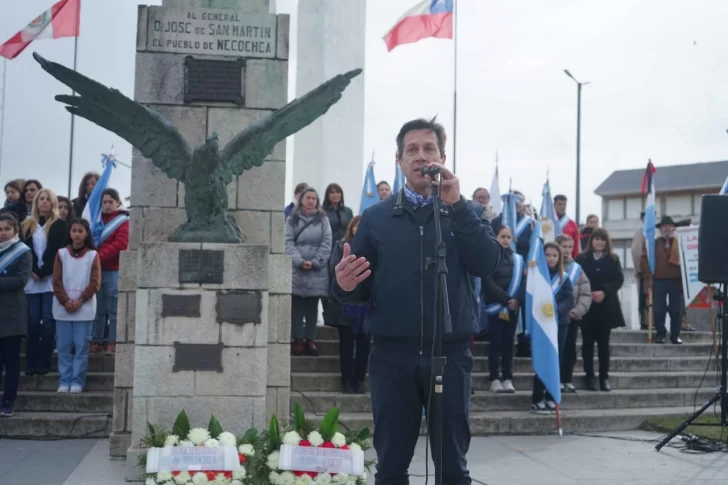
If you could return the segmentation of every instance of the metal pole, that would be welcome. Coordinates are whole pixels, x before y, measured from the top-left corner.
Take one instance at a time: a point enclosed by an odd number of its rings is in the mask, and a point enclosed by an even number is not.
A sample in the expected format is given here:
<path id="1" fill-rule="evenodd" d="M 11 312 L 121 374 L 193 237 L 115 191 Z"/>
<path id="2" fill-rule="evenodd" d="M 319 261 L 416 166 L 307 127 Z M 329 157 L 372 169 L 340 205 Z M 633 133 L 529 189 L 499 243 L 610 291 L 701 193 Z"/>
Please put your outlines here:
<path id="1" fill-rule="evenodd" d="M 576 197 L 575 212 L 577 225 L 581 224 L 580 223 L 580 162 L 581 142 L 580 138 L 581 132 L 581 100 L 582 84 L 577 82 L 578 90 L 577 115 L 577 143 L 576 166 Z"/>
<path id="2" fill-rule="evenodd" d="M 453 0 L 453 34 L 454 56 L 454 82 L 453 105 L 453 173 L 456 173 L 456 168 L 457 158 L 456 154 L 457 142 L 457 91 L 458 85 L 457 78 L 458 68 L 457 29 L 457 1 Z"/>
<path id="3" fill-rule="evenodd" d="M 71 113 L 70 139 L 69 158 L 68 181 L 68 195 L 69 199 L 73 199 L 72 192 L 72 177 L 73 169 L 74 147 L 75 121 L 75 115 Z M 78 36 L 77 35 L 74 40 L 74 53 L 73 70 L 76 71 L 77 69 L 78 40 Z M 75 95 L 75 91 L 73 91 L 72 95 Z"/>
<path id="4" fill-rule="evenodd" d="M 2 107 L 2 111 L 0 111 L 0 174 L 2 171 L 3 150 L 4 146 L 4 125 L 6 106 L 6 95 L 7 73 L 7 59 L 4 59 L 3 65 L 2 90 L 0 94 L 0 102 Z"/>

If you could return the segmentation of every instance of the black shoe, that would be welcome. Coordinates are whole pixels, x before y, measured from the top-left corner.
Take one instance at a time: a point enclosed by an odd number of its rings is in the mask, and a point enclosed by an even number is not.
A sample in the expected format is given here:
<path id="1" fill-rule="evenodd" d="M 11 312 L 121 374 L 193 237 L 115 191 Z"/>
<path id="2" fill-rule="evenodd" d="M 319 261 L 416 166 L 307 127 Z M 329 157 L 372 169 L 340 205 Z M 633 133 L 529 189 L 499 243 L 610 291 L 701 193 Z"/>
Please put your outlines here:
<path id="1" fill-rule="evenodd" d="M 607 392 L 611 392 L 611 390 L 612 390 L 610 385 L 608 379 L 600 379 L 600 387 L 601 391 Z"/>
<path id="2" fill-rule="evenodd" d="M 28 369 L 25 371 L 25 375 L 29 377 L 31 377 L 36 375 L 39 373 L 34 369 Z"/>
<path id="3" fill-rule="evenodd" d="M 672 344 L 678 345 L 682 345 L 683 343 L 682 339 L 680 339 L 679 337 L 676 339 L 671 339 Z"/>
<path id="4" fill-rule="evenodd" d="M 655 341 L 658 344 L 664 344 L 665 342 L 665 337 L 657 337 Z"/>
<path id="5" fill-rule="evenodd" d="M 36 374 L 40 376 L 44 376 L 50 372 L 49 370 L 38 370 L 37 369 Z"/>
<path id="6" fill-rule="evenodd" d="M 588 376 L 586 379 L 586 389 L 589 391 L 597 391 L 598 389 L 595 378 L 592 376 Z"/>
<path id="7" fill-rule="evenodd" d="M 363 381 L 358 381 L 353 387 L 353 393 L 356 394 L 361 395 L 366 394 L 366 392 L 365 385 Z"/>
<path id="8" fill-rule="evenodd" d="M 355 384 L 349 381 L 344 381 L 342 385 L 342 392 L 345 394 L 354 394 L 356 389 Z"/>

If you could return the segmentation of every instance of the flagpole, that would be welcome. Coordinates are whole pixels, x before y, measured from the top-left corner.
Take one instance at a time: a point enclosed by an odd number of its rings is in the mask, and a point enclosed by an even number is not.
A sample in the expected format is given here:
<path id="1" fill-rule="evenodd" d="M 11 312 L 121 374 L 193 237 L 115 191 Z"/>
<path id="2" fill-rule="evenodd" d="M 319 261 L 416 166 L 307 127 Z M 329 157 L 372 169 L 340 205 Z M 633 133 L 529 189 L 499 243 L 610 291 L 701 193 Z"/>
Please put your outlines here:
<path id="1" fill-rule="evenodd" d="M 457 0 L 453 0 L 453 35 L 454 57 L 454 81 L 453 104 L 453 151 L 452 149 L 453 157 L 453 173 L 456 173 L 456 168 L 457 158 L 456 154 L 457 144 L 457 99 L 458 77 L 457 75 L 458 71 L 458 59 L 457 36 L 457 14 L 458 10 L 457 5 Z"/>
<path id="2" fill-rule="evenodd" d="M 68 195 L 69 199 L 73 199 L 72 192 L 72 176 L 73 168 L 75 124 L 75 114 L 72 113 L 71 116 L 69 158 L 68 181 Z M 74 38 L 74 47 L 73 70 L 77 72 L 78 44 L 78 39 L 81 32 L 77 32 L 77 34 Z M 80 4 L 77 13 L 77 26 L 80 26 Z M 75 89 L 71 94 L 75 96 Z"/>
<path id="3" fill-rule="evenodd" d="M 2 173 L 3 147 L 4 149 L 4 125 L 6 106 L 6 95 L 7 73 L 7 59 L 3 59 L 2 91 L 0 93 L 0 102 L 2 107 L 2 111 L 0 111 L 0 173 Z"/>

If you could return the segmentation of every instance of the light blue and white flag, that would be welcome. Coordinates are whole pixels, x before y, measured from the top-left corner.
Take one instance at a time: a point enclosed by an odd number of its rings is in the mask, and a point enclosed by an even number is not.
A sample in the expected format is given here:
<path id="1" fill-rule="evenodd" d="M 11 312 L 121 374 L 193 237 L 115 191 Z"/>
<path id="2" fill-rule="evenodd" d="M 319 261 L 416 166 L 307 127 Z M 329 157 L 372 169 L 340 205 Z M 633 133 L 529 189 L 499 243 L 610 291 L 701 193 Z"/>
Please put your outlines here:
<path id="1" fill-rule="evenodd" d="M 543 199 L 539 214 L 540 221 L 542 222 L 542 232 L 544 242 L 553 242 L 558 236 L 562 234 L 562 228 L 554 207 L 550 189 L 550 184 L 548 178 L 542 190 Z"/>
<path id="2" fill-rule="evenodd" d="M 490 201 L 492 213 L 496 215 L 501 215 L 503 211 L 503 202 L 501 198 L 500 190 L 499 185 L 499 175 L 498 171 L 497 162 L 496 163 L 496 167 L 490 188 Z M 497 161 L 497 154 L 496 159 Z"/>
<path id="3" fill-rule="evenodd" d="M 526 325 L 531 338 L 532 360 L 533 369 L 555 402 L 559 404 L 561 399 L 557 309 L 543 246 L 541 223 L 537 220 L 532 234 L 529 254 L 526 293 Z"/>
<path id="4" fill-rule="evenodd" d="M 393 189 L 393 193 L 397 193 L 404 188 L 405 184 L 405 178 L 403 173 L 401 170 L 400 164 L 395 161 L 396 170 L 395 175 Z"/>
<path id="5" fill-rule="evenodd" d="M 728 177 L 727 177 L 719 193 L 721 195 L 728 195 Z"/>
<path id="6" fill-rule="evenodd" d="M 108 155 L 102 155 L 102 161 L 103 171 L 98 181 L 89 197 L 83 212 L 82 218 L 88 221 L 91 228 L 93 238 L 96 245 L 100 246 L 101 236 L 104 228 L 104 224 L 102 218 L 102 203 L 103 193 L 108 186 L 112 170 L 116 167 L 116 163 L 113 154 Z"/>
<path id="7" fill-rule="evenodd" d="M 656 173 L 656 169 L 650 160 L 645 171 L 642 184 L 642 193 L 647 195 L 646 199 L 643 232 L 645 239 L 647 258 L 650 271 L 654 275 L 655 269 L 655 239 L 656 219 L 655 196 L 654 174 Z"/>
<path id="8" fill-rule="evenodd" d="M 364 181 L 360 203 L 359 214 L 361 214 L 368 208 L 379 202 L 379 197 L 376 185 L 377 185 L 373 170 L 375 162 L 372 156 L 372 159 L 368 166 Z"/>
<path id="9" fill-rule="evenodd" d="M 516 249 L 517 231 L 517 207 L 520 197 L 512 192 L 510 192 L 502 196 L 503 204 L 503 208 L 501 218 L 501 224 L 508 227 L 510 229 L 512 237 L 511 242 L 511 248 L 515 254 Z"/>

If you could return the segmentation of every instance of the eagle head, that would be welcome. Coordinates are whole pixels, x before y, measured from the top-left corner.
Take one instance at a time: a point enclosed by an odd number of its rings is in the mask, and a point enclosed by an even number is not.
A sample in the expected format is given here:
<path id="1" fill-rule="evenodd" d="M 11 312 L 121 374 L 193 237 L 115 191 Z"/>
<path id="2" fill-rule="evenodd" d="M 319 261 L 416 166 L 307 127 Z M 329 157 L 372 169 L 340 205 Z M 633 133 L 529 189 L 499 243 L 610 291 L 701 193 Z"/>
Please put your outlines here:
<path id="1" fill-rule="evenodd" d="M 217 132 L 213 132 L 210 136 L 207 137 L 205 145 L 208 150 L 213 153 L 217 153 L 219 150 L 219 138 Z"/>

